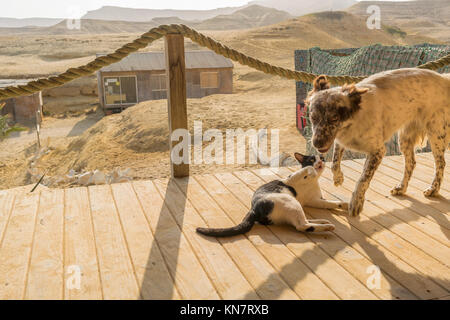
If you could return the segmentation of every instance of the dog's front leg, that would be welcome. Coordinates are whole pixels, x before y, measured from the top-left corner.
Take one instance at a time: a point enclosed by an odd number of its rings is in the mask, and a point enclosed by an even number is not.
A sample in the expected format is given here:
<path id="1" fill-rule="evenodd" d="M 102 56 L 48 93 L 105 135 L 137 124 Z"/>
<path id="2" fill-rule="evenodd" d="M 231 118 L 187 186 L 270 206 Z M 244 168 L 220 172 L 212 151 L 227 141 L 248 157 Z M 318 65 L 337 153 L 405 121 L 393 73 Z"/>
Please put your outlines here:
<path id="1" fill-rule="evenodd" d="M 341 170 L 341 162 L 343 154 L 345 150 L 343 146 L 341 145 L 336 141 L 335 140 L 333 155 L 333 160 L 331 169 L 333 174 L 333 178 L 335 186 L 341 186 L 344 181 L 344 176 Z"/>
<path id="2" fill-rule="evenodd" d="M 384 147 L 378 151 L 374 153 L 369 154 L 364 165 L 363 172 L 360 178 L 352 195 L 352 198 L 350 202 L 349 213 L 352 216 L 358 216 L 360 213 L 362 211 L 365 199 L 365 194 L 369 186 L 371 180 L 375 172 L 380 164 L 385 153 Z"/>

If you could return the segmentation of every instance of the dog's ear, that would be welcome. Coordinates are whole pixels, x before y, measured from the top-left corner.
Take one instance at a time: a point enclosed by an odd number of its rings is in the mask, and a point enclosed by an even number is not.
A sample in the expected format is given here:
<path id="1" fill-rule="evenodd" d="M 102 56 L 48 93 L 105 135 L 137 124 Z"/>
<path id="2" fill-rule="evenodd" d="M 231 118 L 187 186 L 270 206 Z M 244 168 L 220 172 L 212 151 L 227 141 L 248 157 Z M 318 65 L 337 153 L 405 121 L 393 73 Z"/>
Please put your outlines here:
<path id="1" fill-rule="evenodd" d="M 345 84 L 342 88 L 342 92 L 349 97 L 350 104 L 344 107 L 341 107 L 337 110 L 342 120 L 346 120 L 352 116 L 356 112 L 360 109 L 361 98 L 363 94 L 370 90 L 367 88 L 357 88 L 354 83 L 349 85 Z"/>
<path id="2" fill-rule="evenodd" d="M 315 92 L 323 90 L 331 88 L 330 87 L 329 82 L 326 76 L 324 75 L 320 75 L 314 80 L 313 85 L 313 91 Z"/>
<path id="3" fill-rule="evenodd" d="M 304 155 L 301 154 L 296 152 L 295 154 L 294 152 L 294 156 L 297 161 L 301 164 L 302 163 L 304 159 Z"/>
<path id="4" fill-rule="evenodd" d="M 360 100 L 361 95 L 365 93 L 370 90 L 367 88 L 358 88 L 353 84 L 347 85 L 349 84 L 345 84 L 342 88 L 342 92 L 347 94 L 349 98 L 353 99 L 355 98 L 359 98 Z"/>

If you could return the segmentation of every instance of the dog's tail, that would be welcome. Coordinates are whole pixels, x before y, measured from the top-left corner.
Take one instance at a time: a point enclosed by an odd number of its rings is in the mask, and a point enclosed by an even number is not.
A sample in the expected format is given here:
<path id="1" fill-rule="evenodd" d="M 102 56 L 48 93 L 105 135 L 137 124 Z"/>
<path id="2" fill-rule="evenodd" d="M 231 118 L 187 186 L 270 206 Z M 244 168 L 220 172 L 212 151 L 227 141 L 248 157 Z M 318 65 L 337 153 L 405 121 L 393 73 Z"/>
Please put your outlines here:
<path id="1" fill-rule="evenodd" d="M 237 235 L 244 234 L 250 231 L 256 221 L 254 211 L 250 210 L 241 223 L 233 227 L 227 228 L 197 228 L 196 231 L 201 234 L 208 236 L 215 237 L 229 237 Z"/>

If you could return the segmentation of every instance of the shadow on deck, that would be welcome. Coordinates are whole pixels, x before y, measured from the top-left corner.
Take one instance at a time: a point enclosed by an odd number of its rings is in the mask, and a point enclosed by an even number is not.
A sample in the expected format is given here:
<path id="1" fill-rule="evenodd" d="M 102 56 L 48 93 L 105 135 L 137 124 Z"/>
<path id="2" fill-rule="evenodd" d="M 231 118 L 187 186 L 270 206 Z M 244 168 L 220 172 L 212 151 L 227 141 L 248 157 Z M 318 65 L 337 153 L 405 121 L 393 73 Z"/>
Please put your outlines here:
<path id="1" fill-rule="evenodd" d="M 85 188 L 44 190 L 29 195 L 23 189 L 0 191 L 0 299 L 7 299 L 449 299 L 450 279 L 450 221 L 450 184 L 448 179 L 444 180 L 439 198 L 425 198 L 421 193 L 432 180 L 433 162 L 430 154 L 417 155 L 417 167 L 406 196 L 392 197 L 388 191 L 400 180 L 403 165 L 401 157 L 387 157 L 377 172 L 366 195 L 367 200 L 362 216 L 355 218 L 327 210 L 305 209 L 309 217 L 331 220 L 336 226 L 334 233 L 314 234 L 299 233 L 289 226 L 256 226 L 248 234 L 225 239 L 205 238 L 194 231 L 199 226 L 223 227 L 238 223 L 247 212 L 253 191 L 264 182 L 286 176 L 296 168 L 266 169 L 196 176 L 188 178 L 146 181 Z M 344 185 L 338 188 L 333 185 L 331 171 L 327 169 L 320 180 L 325 198 L 348 200 L 362 169 L 362 160 L 343 161 Z"/>

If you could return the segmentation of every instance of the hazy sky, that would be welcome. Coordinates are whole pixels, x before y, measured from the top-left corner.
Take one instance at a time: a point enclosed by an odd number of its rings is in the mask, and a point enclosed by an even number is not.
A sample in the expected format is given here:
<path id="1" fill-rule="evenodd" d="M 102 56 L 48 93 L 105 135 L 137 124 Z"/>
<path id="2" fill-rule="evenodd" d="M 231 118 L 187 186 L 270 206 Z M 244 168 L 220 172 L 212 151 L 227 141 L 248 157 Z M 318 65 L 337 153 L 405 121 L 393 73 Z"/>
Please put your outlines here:
<path id="1" fill-rule="evenodd" d="M 52 0 L 11 0 L 13 1 L 2 0 L 0 6 L 0 17 L 28 18 L 29 17 L 75 18 L 81 16 L 89 10 L 94 10 L 106 5 L 111 5 L 135 8 L 168 9 L 192 9 L 203 10 L 229 6 L 238 6 L 246 4 L 249 0 L 153 0 L 62 0 L 58 1 Z M 300 0 L 291 0 L 294 1 L 302 1 Z"/>

